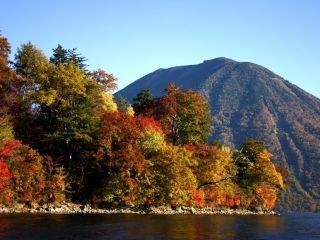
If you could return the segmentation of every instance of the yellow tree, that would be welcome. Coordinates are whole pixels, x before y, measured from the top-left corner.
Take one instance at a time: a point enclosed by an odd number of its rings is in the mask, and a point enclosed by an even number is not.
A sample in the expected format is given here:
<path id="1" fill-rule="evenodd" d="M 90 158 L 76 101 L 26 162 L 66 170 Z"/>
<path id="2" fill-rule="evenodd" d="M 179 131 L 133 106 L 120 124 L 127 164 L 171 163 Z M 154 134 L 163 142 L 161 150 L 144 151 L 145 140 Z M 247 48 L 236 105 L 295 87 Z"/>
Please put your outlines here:
<path id="1" fill-rule="evenodd" d="M 255 200 L 251 204 L 255 207 L 259 207 L 270 208 L 274 207 L 277 197 L 278 192 L 284 188 L 283 179 L 281 173 L 277 171 L 276 167 L 272 161 L 272 154 L 266 149 L 264 147 L 262 142 L 257 140 L 249 139 L 243 145 L 240 151 L 235 153 L 233 157 L 238 170 L 237 177 L 237 181 L 241 188 L 249 195 Z"/>
<path id="2" fill-rule="evenodd" d="M 197 180 L 193 172 L 193 169 L 197 164 L 196 160 L 193 158 L 192 153 L 181 147 L 175 146 L 168 144 L 160 151 L 157 155 L 150 159 L 152 166 L 153 179 L 154 197 L 157 204 L 170 204 L 174 206 L 192 205 L 193 199 L 197 186 Z"/>

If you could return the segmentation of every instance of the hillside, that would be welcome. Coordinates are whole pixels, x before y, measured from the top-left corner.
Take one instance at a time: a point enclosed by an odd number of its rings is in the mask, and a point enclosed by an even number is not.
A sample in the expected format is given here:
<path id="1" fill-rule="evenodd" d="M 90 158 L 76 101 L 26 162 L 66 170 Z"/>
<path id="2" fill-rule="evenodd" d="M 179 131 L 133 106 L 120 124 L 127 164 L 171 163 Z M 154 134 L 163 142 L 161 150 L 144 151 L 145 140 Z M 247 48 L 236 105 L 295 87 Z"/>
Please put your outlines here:
<path id="1" fill-rule="evenodd" d="M 117 93 L 131 101 L 141 89 L 150 89 L 154 96 L 161 96 L 168 83 L 172 82 L 184 89 L 191 88 L 198 91 L 204 95 L 210 103 L 213 120 L 212 133 L 210 141 L 218 140 L 229 146 L 239 146 L 246 139 L 251 137 L 263 140 L 274 155 L 275 160 L 279 166 L 288 170 L 287 187 L 278 205 L 278 209 L 295 210 L 313 210 L 320 201 L 320 100 L 267 69 L 256 64 L 244 62 L 238 62 L 225 58 L 217 58 L 200 64 L 163 69 L 159 69 L 139 79 Z"/>

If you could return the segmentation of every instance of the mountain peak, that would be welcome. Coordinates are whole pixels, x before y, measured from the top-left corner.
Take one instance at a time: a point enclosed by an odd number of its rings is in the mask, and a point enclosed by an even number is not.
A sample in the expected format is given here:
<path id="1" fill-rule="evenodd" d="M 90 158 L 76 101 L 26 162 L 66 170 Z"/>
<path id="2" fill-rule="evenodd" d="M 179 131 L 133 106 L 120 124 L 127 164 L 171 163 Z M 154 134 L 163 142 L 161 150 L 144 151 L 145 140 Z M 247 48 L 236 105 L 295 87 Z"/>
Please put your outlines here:
<path id="1" fill-rule="evenodd" d="M 233 60 L 225 57 L 219 57 L 217 58 L 206 60 L 204 60 L 203 63 L 222 63 L 233 62 L 237 62 Z"/>

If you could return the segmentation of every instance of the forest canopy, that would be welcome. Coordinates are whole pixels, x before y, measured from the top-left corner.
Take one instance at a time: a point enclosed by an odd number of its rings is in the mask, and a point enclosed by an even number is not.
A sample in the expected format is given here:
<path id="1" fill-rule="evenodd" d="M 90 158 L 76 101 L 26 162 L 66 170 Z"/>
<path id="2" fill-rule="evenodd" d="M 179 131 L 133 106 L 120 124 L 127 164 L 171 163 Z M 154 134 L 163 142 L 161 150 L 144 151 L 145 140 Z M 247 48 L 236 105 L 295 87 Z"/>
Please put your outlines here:
<path id="1" fill-rule="evenodd" d="M 91 71 L 87 69 L 86 58 L 77 52 L 77 48 L 67 49 L 60 45 L 53 49 L 52 54 L 49 58 L 38 48 L 30 42 L 20 46 L 15 55 L 13 63 L 8 60 L 11 50 L 8 40 L 0 35 L 0 204 L 9 205 L 20 203 L 30 206 L 35 204 L 72 202 L 96 204 L 100 206 L 156 206 L 165 205 L 178 206 L 250 208 L 272 209 L 275 205 L 279 191 L 284 188 L 282 176 L 273 162 L 272 155 L 264 146 L 263 142 L 252 139 L 247 140 L 239 150 L 218 144 L 207 144 L 212 124 L 209 103 L 198 92 L 191 90 L 184 90 L 173 84 L 168 85 L 162 97 L 154 98 L 148 90 L 142 90 L 131 105 L 126 99 L 113 97 L 113 92 L 117 87 L 116 77 L 102 69 Z"/>

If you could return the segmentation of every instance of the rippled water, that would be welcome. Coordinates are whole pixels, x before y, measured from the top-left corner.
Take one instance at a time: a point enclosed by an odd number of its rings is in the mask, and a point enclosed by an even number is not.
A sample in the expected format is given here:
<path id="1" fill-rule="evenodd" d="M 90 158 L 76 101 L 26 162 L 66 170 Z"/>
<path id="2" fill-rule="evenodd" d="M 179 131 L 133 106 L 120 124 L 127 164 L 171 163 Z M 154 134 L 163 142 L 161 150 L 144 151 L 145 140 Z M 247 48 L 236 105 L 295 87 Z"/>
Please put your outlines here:
<path id="1" fill-rule="evenodd" d="M 8 215 L 4 214 L 0 216 L 0 239 L 19 239 L 23 240 L 32 239 L 120 239 L 219 239 L 279 239 L 283 240 L 290 239 L 297 239 L 301 240 L 308 239 L 320 239 L 320 214 L 288 214 L 281 216 L 233 216 L 211 215 L 177 215 L 173 216 L 155 215 L 132 215 L 128 214 L 118 215 L 31 215 L 23 214 Z"/>

